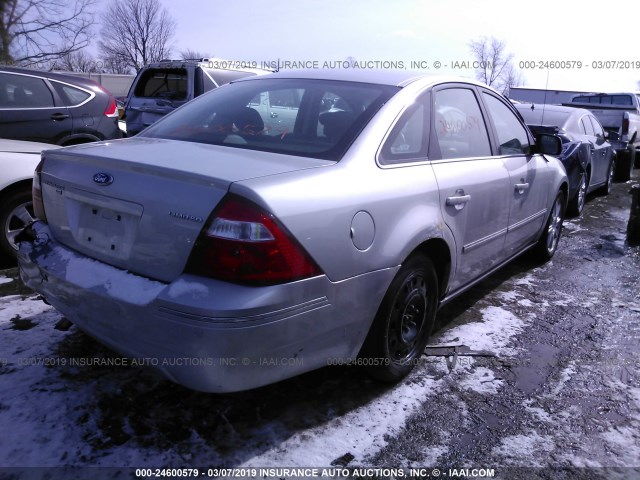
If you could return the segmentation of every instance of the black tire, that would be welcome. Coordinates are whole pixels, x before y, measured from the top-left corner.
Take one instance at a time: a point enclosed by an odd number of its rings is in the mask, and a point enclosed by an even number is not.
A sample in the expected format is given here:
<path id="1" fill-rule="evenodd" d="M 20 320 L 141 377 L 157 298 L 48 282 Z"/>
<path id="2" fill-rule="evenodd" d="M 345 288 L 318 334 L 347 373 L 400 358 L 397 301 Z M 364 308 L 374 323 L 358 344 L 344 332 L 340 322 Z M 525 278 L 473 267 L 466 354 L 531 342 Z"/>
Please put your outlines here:
<path id="1" fill-rule="evenodd" d="M 534 249 L 534 255 L 540 260 L 544 262 L 550 260 L 554 255 L 557 249 L 562 229 L 562 225 L 564 220 L 564 194 L 561 190 L 557 195 L 551 208 L 548 219 L 545 225 L 543 232 Z"/>
<path id="2" fill-rule="evenodd" d="M 368 373 L 376 380 L 387 382 L 397 382 L 409 374 L 423 353 L 435 322 L 438 300 L 438 281 L 435 269 L 430 259 L 423 255 L 417 254 L 410 257 L 403 265 L 389 287 L 386 293 L 362 348 L 360 358 Z"/>
<path id="3" fill-rule="evenodd" d="M 572 199 L 568 202 L 567 209 L 567 216 L 579 216 L 583 210 L 586 202 L 586 198 L 588 187 L 587 174 L 585 173 L 582 177 L 577 191 Z"/>
<path id="4" fill-rule="evenodd" d="M 609 195 L 613 188 L 613 180 L 614 178 L 616 165 L 615 164 L 615 158 L 612 158 L 609 166 L 605 185 L 599 190 L 602 195 Z"/>
<path id="5" fill-rule="evenodd" d="M 615 180 L 619 182 L 625 182 L 629 180 L 631 176 L 631 174 L 635 159 L 635 149 L 631 148 L 627 150 L 618 154 L 617 159 L 615 171 Z"/>
<path id="6" fill-rule="evenodd" d="M 26 190 L 18 190 L 9 194 L 0 201 L 0 249 L 13 257 L 17 257 L 17 246 L 13 238 L 29 223 L 35 219 L 33 211 L 32 202 L 31 189 Z"/>

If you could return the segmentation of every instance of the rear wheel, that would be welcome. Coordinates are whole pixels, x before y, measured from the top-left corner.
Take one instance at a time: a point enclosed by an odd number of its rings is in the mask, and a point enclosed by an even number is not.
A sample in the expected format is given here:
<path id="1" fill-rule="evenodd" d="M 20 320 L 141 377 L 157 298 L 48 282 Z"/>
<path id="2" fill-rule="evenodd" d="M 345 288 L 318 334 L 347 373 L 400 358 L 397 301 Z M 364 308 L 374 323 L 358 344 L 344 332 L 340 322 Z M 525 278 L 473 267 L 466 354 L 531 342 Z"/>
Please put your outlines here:
<path id="1" fill-rule="evenodd" d="M 574 196 L 569 202 L 567 208 L 567 215 L 572 216 L 579 216 L 584 208 L 584 204 L 585 205 L 588 186 L 587 177 L 586 172 L 582 177 L 577 191 Z"/>
<path id="2" fill-rule="evenodd" d="M 409 258 L 401 268 L 389 287 L 363 346 L 360 356 L 370 375 L 379 381 L 396 382 L 406 376 L 414 367 L 418 358 L 422 355 L 435 321 L 438 299 L 438 284 L 436 272 L 432 262 L 428 257 L 418 254 Z"/>
<path id="3" fill-rule="evenodd" d="M 561 233 L 564 216 L 564 194 L 561 190 L 557 195 L 552 206 L 544 231 L 535 248 L 535 254 L 541 261 L 548 261 L 553 257 L 557 249 Z"/>
<path id="4" fill-rule="evenodd" d="M 15 238 L 24 227 L 35 220 L 32 204 L 31 189 L 16 191 L 3 198 L 0 204 L 0 225 L 2 229 L 0 236 L 0 249 L 13 256 L 17 256 L 17 246 L 15 242 Z"/>

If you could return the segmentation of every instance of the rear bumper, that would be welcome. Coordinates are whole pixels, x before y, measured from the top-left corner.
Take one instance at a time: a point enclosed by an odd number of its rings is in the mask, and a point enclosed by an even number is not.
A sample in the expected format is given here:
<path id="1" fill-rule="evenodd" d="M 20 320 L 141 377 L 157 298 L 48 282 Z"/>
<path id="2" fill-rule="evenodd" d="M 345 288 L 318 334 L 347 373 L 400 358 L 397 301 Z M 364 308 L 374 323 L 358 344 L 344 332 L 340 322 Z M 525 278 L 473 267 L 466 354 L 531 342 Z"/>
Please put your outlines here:
<path id="1" fill-rule="evenodd" d="M 19 259 L 20 275 L 25 284 L 36 291 L 82 330 L 118 352 L 159 370 L 168 378 L 189 388 L 211 392 L 229 392 L 249 389 L 276 382 L 326 365 L 329 358 L 350 358 L 357 354 L 384 294 L 397 269 L 381 270 L 336 283 L 321 276 L 287 284 L 265 287 L 246 287 L 184 274 L 169 284 L 154 281 L 110 266 L 77 253 L 56 242 L 47 226 L 37 221 L 32 228 L 36 240 L 20 244 Z"/>

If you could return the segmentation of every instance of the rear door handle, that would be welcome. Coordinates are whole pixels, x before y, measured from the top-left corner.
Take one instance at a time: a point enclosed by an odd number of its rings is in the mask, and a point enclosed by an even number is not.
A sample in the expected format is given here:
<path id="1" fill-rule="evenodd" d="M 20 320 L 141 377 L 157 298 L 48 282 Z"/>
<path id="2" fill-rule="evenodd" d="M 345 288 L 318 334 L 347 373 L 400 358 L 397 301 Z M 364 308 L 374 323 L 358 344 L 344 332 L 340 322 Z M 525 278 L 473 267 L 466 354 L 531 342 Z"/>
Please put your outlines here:
<path id="1" fill-rule="evenodd" d="M 69 116 L 68 114 L 60 113 L 53 113 L 50 118 L 55 121 L 58 121 L 63 120 L 69 118 Z"/>
<path id="2" fill-rule="evenodd" d="M 516 193 L 522 194 L 527 190 L 529 189 L 529 183 L 517 183 L 519 184 L 515 184 L 515 190 L 518 192 Z"/>
<path id="3" fill-rule="evenodd" d="M 466 204 L 466 203 L 470 201 L 471 197 L 470 195 L 465 195 L 463 190 L 456 191 L 457 196 L 451 196 L 446 198 L 446 206 L 453 206 L 457 210 L 461 210 Z"/>

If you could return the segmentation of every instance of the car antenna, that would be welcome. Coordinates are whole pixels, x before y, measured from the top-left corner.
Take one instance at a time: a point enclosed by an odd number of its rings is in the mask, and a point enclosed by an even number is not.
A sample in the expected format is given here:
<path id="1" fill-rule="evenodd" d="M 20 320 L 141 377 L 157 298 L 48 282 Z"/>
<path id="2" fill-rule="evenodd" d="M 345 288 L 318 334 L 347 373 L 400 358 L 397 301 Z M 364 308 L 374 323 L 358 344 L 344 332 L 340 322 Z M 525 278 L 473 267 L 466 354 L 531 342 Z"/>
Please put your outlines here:
<path id="1" fill-rule="evenodd" d="M 547 73 L 545 89 L 543 104 L 542 109 L 541 124 L 541 128 L 544 124 L 544 117 L 546 105 L 547 96 L 548 92 L 549 76 L 549 68 L 547 68 Z"/>

